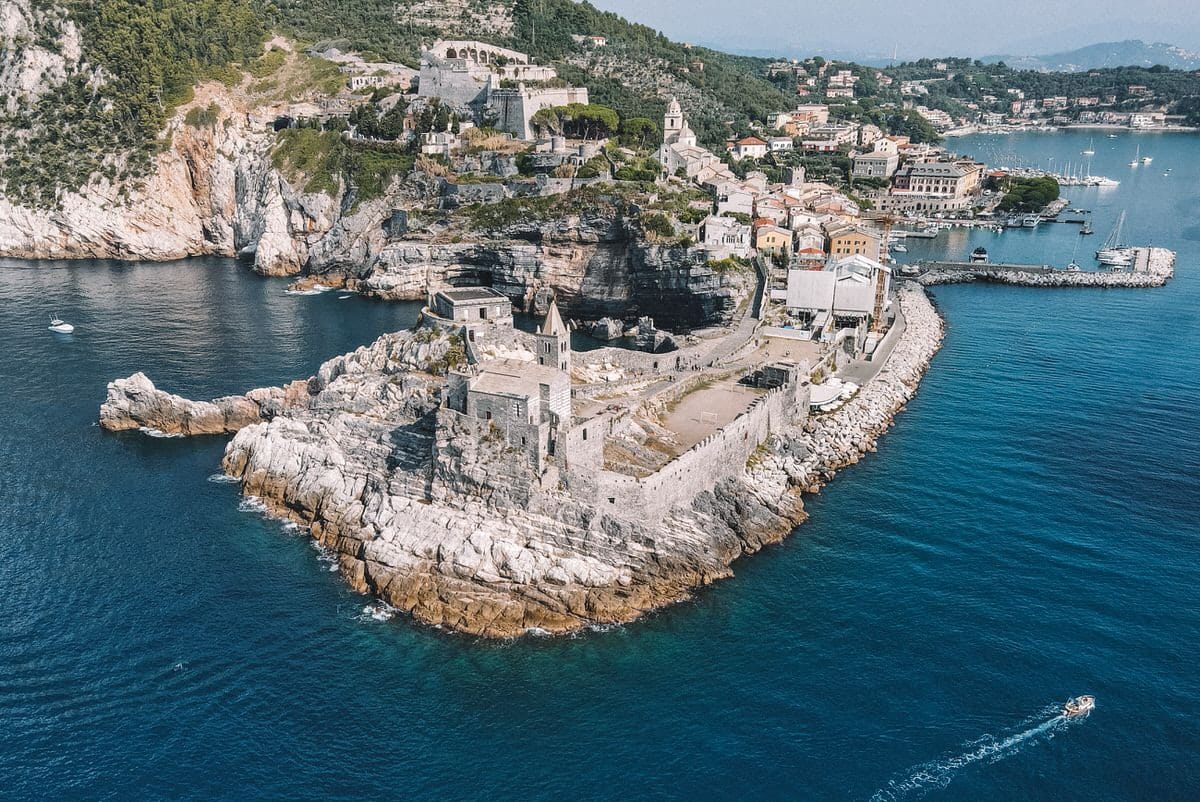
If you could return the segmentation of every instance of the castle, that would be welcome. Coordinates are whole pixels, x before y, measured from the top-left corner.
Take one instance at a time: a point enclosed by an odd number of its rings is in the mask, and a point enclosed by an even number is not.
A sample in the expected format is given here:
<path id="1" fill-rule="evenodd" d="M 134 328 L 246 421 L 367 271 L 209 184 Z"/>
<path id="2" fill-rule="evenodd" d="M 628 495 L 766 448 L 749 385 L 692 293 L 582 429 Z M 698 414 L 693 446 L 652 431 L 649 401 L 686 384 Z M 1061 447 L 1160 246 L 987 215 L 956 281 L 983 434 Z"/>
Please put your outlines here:
<path id="1" fill-rule="evenodd" d="M 530 120 L 537 111 L 549 107 L 589 102 L 588 89 L 562 85 L 552 67 L 531 64 L 527 54 L 477 41 L 439 40 L 422 54 L 418 93 L 420 97 L 435 99 L 453 108 L 484 119 L 494 118 L 496 127 L 524 140 L 533 136 Z"/>
<path id="2" fill-rule="evenodd" d="M 807 413 L 809 388 L 802 365 L 778 363 L 759 373 L 770 374 L 770 381 L 755 381 L 741 401 L 745 406 L 684 450 L 633 476 L 609 464 L 605 446 L 639 430 L 639 396 L 635 395 L 604 403 L 573 398 L 571 335 L 554 301 L 533 337 L 512 330 L 511 321 L 491 310 L 484 319 L 470 310 L 495 302 L 492 293 L 469 289 L 438 292 L 429 322 L 444 329 L 459 332 L 466 346 L 468 365 L 448 375 L 437 416 L 433 493 L 469 492 L 520 500 L 521 505 L 570 503 L 620 519 L 642 523 L 659 521 L 675 507 L 739 474 L 751 455 L 772 434 L 802 421 Z M 476 355 L 488 343 L 530 342 L 535 355 L 532 361 L 508 357 L 480 360 Z"/>

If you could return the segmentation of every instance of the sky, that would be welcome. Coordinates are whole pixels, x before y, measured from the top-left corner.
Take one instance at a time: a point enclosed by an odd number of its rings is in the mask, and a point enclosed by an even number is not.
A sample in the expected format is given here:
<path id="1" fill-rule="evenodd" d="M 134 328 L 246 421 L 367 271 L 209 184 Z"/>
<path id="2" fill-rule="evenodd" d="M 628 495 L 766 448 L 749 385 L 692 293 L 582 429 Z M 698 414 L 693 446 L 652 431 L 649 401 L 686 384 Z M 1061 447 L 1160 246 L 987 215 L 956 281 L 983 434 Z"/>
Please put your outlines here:
<path id="1" fill-rule="evenodd" d="M 1139 38 L 1200 50 L 1200 0 L 928 0 L 909 0 L 905 3 L 885 3 L 875 0 L 591 0 L 592 4 L 663 31 L 671 38 L 737 52 L 767 55 L 805 56 L 820 53 L 842 57 L 870 55 L 888 57 L 897 49 L 900 59 L 930 56 L 1039 55 L 1060 52 L 1099 42 Z"/>

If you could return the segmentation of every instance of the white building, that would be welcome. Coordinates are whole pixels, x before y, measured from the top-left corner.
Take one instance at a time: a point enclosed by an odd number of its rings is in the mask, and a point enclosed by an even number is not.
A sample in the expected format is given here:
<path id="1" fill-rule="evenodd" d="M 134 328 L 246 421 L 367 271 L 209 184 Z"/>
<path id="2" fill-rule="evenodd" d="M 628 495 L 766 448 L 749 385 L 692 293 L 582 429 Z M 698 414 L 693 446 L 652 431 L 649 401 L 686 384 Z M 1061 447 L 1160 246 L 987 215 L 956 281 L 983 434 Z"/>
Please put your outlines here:
<path id="1" fill-rule="evenodd" d="M 888 297 L 891 289 L 891 268 L 863 255 L 855 255 L 830 263 L 822 270 L 789 269 L 786 302 L 787 312 L 808 322 L 832 321 L 839 326 L 853 324 L 884 313 L 890 304 Z"/>
<path id="2" fill-rule="evenodd" d="M 710 216 L 701 224 L 701 242 L 718 257 L 733 255 L 741 257 L 748 257 L 752 255 L 752 231 L 750 226 L 729 217 Z"/>
<path id="3" fill-rule="evenodd" d="M 728 149 L 733 160 L 738 161 L 748 158 L 764 158 L 768 151 L 768 143 L 756 136 L 748 136 L 730 143 Z"/>

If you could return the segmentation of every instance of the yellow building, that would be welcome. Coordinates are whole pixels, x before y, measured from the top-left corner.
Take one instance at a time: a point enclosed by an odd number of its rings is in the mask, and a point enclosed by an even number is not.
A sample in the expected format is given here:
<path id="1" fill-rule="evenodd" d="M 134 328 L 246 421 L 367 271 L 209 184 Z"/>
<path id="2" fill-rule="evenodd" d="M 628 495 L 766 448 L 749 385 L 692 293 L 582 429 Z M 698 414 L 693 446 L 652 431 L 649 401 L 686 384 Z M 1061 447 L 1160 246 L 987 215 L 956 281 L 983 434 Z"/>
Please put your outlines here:
<path id="1" fill-rule="evenodd" d="M 792 231 L 770 223 L 761 223 L 755 227 L 755 248 L 760 254 L 771 257 L 789 254 L 792 246 Z"/>
<path id="2" fill-rule="evenodd" d="M 828 253 L 835 258 L 842 258 L 855 255 L 863 255 L 874 260 L 879 260 L 881 256 L 881 233 L 872 229 L 844 224 L 837 224 L 827 227 L 826 232 L 828 239 Z"/>

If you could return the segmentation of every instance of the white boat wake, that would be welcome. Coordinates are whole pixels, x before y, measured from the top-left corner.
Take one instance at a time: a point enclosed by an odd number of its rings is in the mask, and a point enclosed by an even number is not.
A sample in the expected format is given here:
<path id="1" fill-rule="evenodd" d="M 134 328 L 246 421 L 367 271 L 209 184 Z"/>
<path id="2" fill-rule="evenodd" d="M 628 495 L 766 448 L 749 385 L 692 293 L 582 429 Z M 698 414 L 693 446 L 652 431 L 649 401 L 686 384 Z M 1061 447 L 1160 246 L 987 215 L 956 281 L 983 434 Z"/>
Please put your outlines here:
<path id="1" fill-rule="evenodd" d="M 903 799 L 924 797 L 929 791 L 947 787 L 961 770 L 976 763 L 994 763 L 1017 754 L 1026 747 L 1047 741 L 1074 724 L 1083 720 L 1085 716 L 1073 717 L 1066 715 L 1061 705 L 1052 705 L 1014 727 L 1015 732 L 997 735 L 988 734 L 964 745 L 965 751 L 912 767 L 901 776 L 890 781 L 871 796 L 871 802 L 895 802 Z"/>

